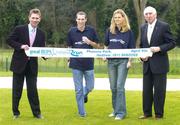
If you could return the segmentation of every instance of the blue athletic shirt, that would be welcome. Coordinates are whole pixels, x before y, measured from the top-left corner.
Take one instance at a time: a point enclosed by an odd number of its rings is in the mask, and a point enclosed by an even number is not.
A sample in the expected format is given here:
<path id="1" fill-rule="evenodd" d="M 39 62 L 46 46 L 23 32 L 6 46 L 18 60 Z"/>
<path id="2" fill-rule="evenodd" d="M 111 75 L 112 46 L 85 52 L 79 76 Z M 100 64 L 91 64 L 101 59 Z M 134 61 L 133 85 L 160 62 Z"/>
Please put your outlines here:
<path id="1" fill-rule="evenodd" d="M 87 44 L 82 41 L 82 37 L 85 36 L 92 41 L 98 43 L 99 40 L 96 32 L 94 28 L 90 26 L 86 25 L 84 31 L 81 32 L 77 27 L 71 27 L 68 33 L 67 44 L 69 47 L 83 49 L 93 49 L 93 47 L 92 46 Z M 70 62 L 69 67 L 74 69 L 83 70 L 81 71 L 89 70 L 93 70 L 94 68 L 94 58 L 70 58 Z"/>
<path id="2" fill-rule="evenodd" d="M 105 46 L 108 46 L 108 49 L 122 49 L 135 48 L 135 41 L 133 33 L 131 30 L 129 30 L 126 32 L 122 32 L 117 29 L 119 28 L 116 28 L 116 34 L 112 34 L 110 31 L 110 29 L 107 30 L 105 36 Z"/>

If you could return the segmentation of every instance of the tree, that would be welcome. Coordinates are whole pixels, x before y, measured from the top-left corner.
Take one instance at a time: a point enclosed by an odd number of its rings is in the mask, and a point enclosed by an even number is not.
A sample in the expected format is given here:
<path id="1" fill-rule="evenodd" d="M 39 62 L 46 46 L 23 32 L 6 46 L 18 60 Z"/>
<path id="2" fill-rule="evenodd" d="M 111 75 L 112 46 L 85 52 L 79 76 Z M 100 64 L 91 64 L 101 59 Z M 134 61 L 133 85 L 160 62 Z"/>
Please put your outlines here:
<path id="1" fill-rule="evenodd" d="M 139 33 L 137 39 L 136 46 L 140 45 L 139 44 L 140 36 L 140 25 L 144 22 L 143 11 L 145 7 L 146 6 L 150 6 L 148 5 L 155 7 L 157 10 L 158 18 L 161 18 L 161 20 L 164 20 L 169 23 L 173 34 L 174 35 L 176 40 L 178 40 L 180 38 L 179 35 L 180 30 L 180 25 L 179 21 L 180 13 L 178 13 L 179 9 L 179 0 L 150 0 L 133 0 L 134 7 L 136 12 L 138 23 Z"/>
<path id="2" fill-rule="evenodd" d="M 28 13 L 29 9 L 33 6 L 35 6 L 35 3 L 31 0 L 15 0 L 17 1 L 11 0 L 1 0 L 0 3 L 0 9 L 1 7 L 0 16 L 0 38 L 1 46 L 2 48 L 6 48 L 7 46 L 5 42 L 7 37 L 7 36 L 16 25 L 22 24 L 26 22 L 27 22 L 28 17 Z"/>
<path id="3" fill-rule="evenodd" d="M 136 46 L 140 45 L 139 44 L 140 29 L 140 25 L 144 22 L 143 11 L 146 5 L 150 5 L 156 8 L 158 13 L 158 17 L 166 21 L 170 24 L 172 31 L 178 41 L 180 41 L 180 21 L 179 23 L 180 17 L 180 1 L 178 0 L 118 0 L 66 0 L 68 1 L 62 0 L 0 0 L 0 9 L 1 7 L 0 16 L 0 47 L 6 47 L 5 40 L 10 31 L 17 25 L 21 24 L 28 23 L 28 17 L 27 17 L 29 10 L 36 7 L 40 9 L 42 13 L 42 18 L 41 22 L 39 26 L 45 31 L 47 38 L 47 45 L 56 46 L 64 45 L 66 40 L 68 29 L 72 26 L 76 24 L 75 18 L 77 11 L 82 10 L 86 12 L 88 17 L 88 24 L 93 25 L 96 29 L 100 38 L 101 43 L 104 38 L 105 31 L 110 25 L 111 18 L 114 10 L 120 8 L 124 10 L 128 15 L 131 27 L 134 33 L 137 38 Z"/>
<path id="4" fill-rule="evenodd" d="M 136 41 L 136 45 L 138 48 L 140 41 L 140 25 L 145 22 L 144 21 L 143 11 L 146 5 L 147 1 L 148 0 L 133 0 L 133 2 L 135 10 L 137 16 L 138 30 L 139 28 L 138 32 L 138 36 Z"/>

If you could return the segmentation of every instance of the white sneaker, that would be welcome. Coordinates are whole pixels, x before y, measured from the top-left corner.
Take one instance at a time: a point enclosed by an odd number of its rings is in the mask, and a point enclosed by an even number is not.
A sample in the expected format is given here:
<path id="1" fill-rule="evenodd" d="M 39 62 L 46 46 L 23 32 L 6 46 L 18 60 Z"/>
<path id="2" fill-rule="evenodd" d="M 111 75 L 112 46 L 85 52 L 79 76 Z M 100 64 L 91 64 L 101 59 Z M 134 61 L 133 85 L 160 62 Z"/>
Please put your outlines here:
<path id="1" fill-rule="evenodd" d="M 112 113 L 107 116 L 109 117 L 114 117 L 115 116 L 114 113 Z"/>
<path id="2" fill-rule="evenodd" d="M 79 114 L 80 117 L 82 118 L 86 117 L 86 113 L 82 115 Z"/>
<path id="3" fill-rule="evenodd" d="M 124 117 L 117 116 L 116 115 L 115 120 L 122 120 L 123 118 Z"/>

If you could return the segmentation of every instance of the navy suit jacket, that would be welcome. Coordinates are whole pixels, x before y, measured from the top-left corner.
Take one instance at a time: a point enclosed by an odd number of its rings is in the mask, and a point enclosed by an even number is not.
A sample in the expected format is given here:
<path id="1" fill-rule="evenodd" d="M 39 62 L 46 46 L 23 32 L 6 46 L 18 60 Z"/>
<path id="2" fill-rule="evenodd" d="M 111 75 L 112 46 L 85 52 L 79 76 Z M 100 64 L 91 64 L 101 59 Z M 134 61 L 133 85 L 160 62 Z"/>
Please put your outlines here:
<path id="1" fill-rule="evenodd" d="M 26 55 L 24 50 L 22 48 L 21 50 L 21 45 L 26 44 L 30 46 L 29 35 L 28 25 L 22 25 L 15 27 L 15 28 L 12 32 L 8 37 L 7 41 L 8 45 L 14 48 L 14 52 L 12 56 L 11 67 L 10 65 L 10 70 L 16 73 L 22 73 L 25 69 L 27 62 L 30 61 L 30 64 L 32 72 L 36 75 L 37 75 L 38 69 L 38 62 L 37 57 L 31 57 L 29 61 L 29 59 Z M 44 32 L 37 28 L 35 40 L 34 39 L 33 47 L 44 47 L 45 45 L 45 36 Z"/>
<path id="2" fill-rule="evenodd" d="M 141 26 L 141 34 L 140 47 L 143 48 L 148 48 L 154 46 L 159 46 L 161 50 L 162 51 L 152 54 L 154 55 L 147 60 L 149 61 L 145 61 L 143 64 L 143 73 L 146 73 L 150 67 L 152 73 L 159 74 L 167 73 L 169 70 L 169 63 L 167 51 L 168 51 L 174 48 L 175 46 L 175 42 L 171 33 L 170 28 L 168 24 L 159 20 L 157 20 L 151 37 L 150 44 L 148 43 L 147 36 L 147 32 L 148 24 L 146 23 Z"/>

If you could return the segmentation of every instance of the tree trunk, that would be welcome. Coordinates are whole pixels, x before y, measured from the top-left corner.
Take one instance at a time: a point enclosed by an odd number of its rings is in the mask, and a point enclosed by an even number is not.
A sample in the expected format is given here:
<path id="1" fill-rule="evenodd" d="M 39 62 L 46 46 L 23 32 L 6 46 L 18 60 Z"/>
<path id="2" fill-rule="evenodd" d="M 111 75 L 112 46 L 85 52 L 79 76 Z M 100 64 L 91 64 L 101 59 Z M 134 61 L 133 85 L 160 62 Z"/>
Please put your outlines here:
<path id="1" fill-rule="evenodd" d="M 138 36 L 136 42 L 136 47 L 139 47 L 140 41 L 140 27 L 143 22 L 144 24 L 144 17 L 143 12 L 147 2 L 147 0 L 133 0 L 134 7 L 136 12 L 137 18 L 138 22 L 137 20 L 138 24 Z"/>

